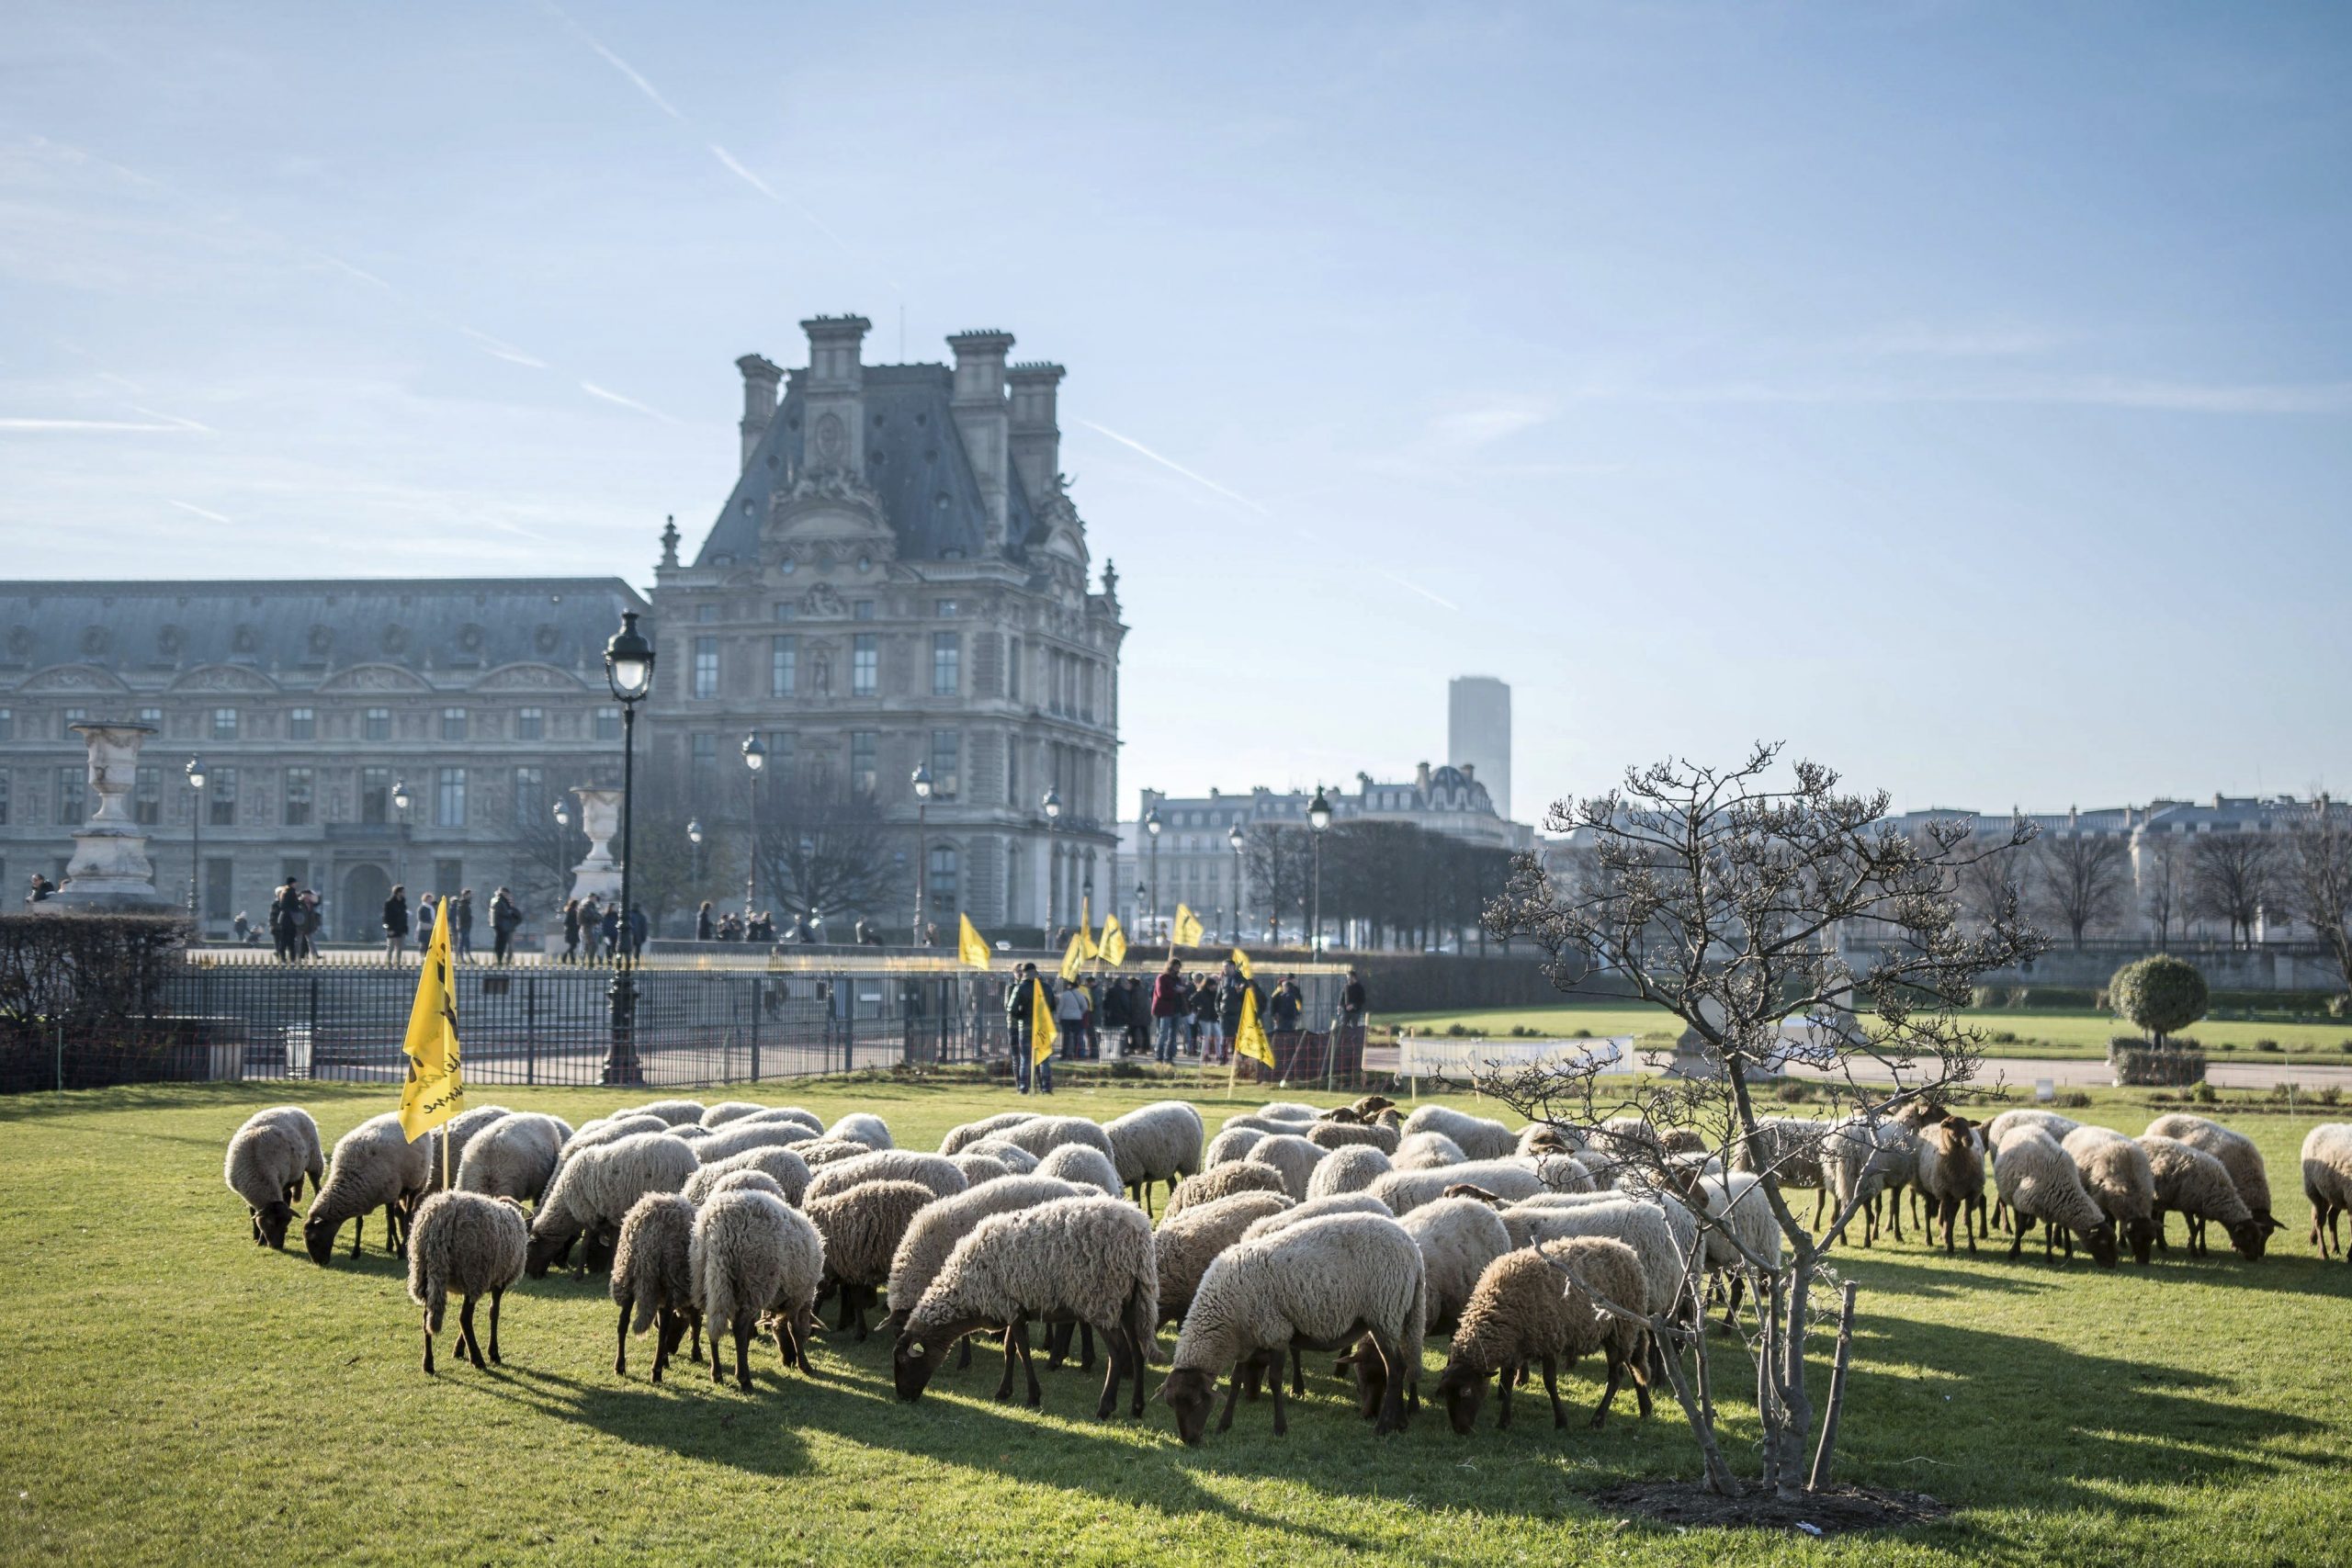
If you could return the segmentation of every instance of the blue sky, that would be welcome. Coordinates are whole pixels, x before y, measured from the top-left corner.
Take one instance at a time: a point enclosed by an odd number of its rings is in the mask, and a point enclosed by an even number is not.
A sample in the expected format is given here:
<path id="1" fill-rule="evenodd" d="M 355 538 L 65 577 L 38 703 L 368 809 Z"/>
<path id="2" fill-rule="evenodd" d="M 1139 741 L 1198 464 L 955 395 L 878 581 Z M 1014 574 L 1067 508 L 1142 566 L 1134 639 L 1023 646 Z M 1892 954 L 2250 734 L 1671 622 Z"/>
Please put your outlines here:
<path id="1" fill-rule="evenodd" d="M 647 581 L 663 513 L 698 535 L 731 482 L 741 352 L 801 363 L 800 317 L 854 310 L 874 319 L 869 359 L 943 358 L 944 333 L 993 325 L 1063 365 L 1064 467 L 1127 606 L 1122 789 L 1283 786 L 1443 760 L 1445 678 L 1493 672 L 1516 687 L 1518 814 L 1667 752 L 1721 760 L 1775 737 L 1914 807 L 2109 804 L 2160 795 L 2352 787 L 2352 12 L 2337 6 L 731 6 L 491 0 L 469 6 L 15 6 L 0 22 L 0 521 L 11 576 L 616 572 Z"/>

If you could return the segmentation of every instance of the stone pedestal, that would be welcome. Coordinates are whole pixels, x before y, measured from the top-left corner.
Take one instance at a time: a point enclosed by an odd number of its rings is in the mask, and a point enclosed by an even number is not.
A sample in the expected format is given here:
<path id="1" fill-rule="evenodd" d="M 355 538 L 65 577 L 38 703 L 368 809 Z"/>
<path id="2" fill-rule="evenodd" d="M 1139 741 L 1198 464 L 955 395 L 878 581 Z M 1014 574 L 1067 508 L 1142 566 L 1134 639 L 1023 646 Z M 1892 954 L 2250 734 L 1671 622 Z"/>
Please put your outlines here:
<path id="1" fill-rule="evenodd" d="M 37 913 L 168 913 L 176 906 L 156 891 L 143 829 L 134 821 L 126 802 L 136 783 L 137 760 L 144 740 L 155 728 L 141 723 L 79 723 L 71 728 L 84 738 L 87 751 L 87 781 L 97 804 L 86 824 L 73 835 L 76 848 L 66 870 L 67 883 L 53 897 L 29 907 Z"/>
<path id="2" fill-rule="evenodd" d="M 582 828 L 590 843 L 589 854 L 574 870 L 571 897 L 576 900 L 594 895 L 605 904 L 620 897 L 622 871 L 612 852 L 610 840 L 618 830 L 622 791 L 616 788 L 582 787 L 571 791 L 580 804 Z"/>

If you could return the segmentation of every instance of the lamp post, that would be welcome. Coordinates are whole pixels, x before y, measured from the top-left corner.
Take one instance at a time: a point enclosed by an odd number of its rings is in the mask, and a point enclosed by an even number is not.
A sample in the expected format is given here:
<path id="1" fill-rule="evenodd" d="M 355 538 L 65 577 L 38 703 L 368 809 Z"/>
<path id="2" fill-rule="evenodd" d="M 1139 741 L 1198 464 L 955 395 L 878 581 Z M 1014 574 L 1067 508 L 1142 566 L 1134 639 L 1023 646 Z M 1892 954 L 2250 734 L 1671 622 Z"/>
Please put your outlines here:
<path id="1" fill-rule="evenodd" d="M 926 848 L 927 822 L 927 803 L 933 793 L 933 782 L 926 765 L 919 761 L 910 777 L 910 784 L 917 801 L 918 814 L 918 840 L 916 862 L 916 880 L 912 930 L 912 944 L 918 947 L 923 946 L 926 890 L 927 852 Z"/>
<path id="2" fill-rule="evenodd" d="M 1153 922 L 1157 926 L 1159 911 L 1157 873 L 1157 849 L 1162 829 L 1162 821 L 1158 807 L 1155 804 L 1146 814 L 1143 824 L 1149 842 L 1150 864 L 1150 910 Z"/>
<path id="3" fill-rule="evenodd" d="M 748 784 L 750 840 L 747 855 L 747 875 L 744 917 L 747 929 L 752 918 L 756 894 L 757 862 L 759 851 L 759 795 L 767 752 L 755 731 L 747 734 L 740 749 L 749 773 Z"/>
<path id="4" fill-rule="evenodd" d="M 695 886 L 698 893 L 702 873 L 701 848 L 704 840 L 704 831 L 697 817 L 690 818 L 685 830 L 692 847 Z"/>
<path id="5" fill-rule="evenodd" d="M 191 757 L 185 765 L 185 775 L 193 794 L 192 824 L 192 858 L 188 897 L 188 914 L 198 940 L 201 941 L 201 921 L 199 884 L 201 876 L 201 829 L 204 808 L 205 769 L 199 758 Z"/>
<path id="6" fill-rule="evenodd" d="M 623 709 L 624 759 L 622 791 L 622 874 L 619 938 L 610 991 L 610 1036 L 602 1081 L 609 1085 L 642 1083 L 643 1076 L 635 1054 L 633 1038 L 636 993 L 632 976 L 637 955 L 629 879 L 633 866 L 633 743 L 635 706 L 650 694 L 655 664 L 655 648 L 637 628 L 638 612 L 624 611 L 620 628 L 608 641 L 604 657 L 609 689 Z"/>
<path id="7" fill-rule="evenodd" d="M 1058 877 L 1058 865 L 1057 854 L 1056 825 L 1062 810 L 1062 802 L 1057 791 L 1049 786 L 1041 800 L 1041 808 L 1047 820 L 1048 835 L 1048 892 L 1046 926 L 1047 942 L 1050 945 L 1055 927 Z"/>
<path id="8" fill-rule="evenodd" d="M 1139 881 L 1135 888 L 1136 907 L 1137 913 L 1135 927 L 1138 938 L 1147 938 L 1148 927 L 1141 914 L 1145 907 L 1148 890 L 1145 883 Z"/>
<path id="9" fill-rule="evenodd" d="M 1313 897 L 1309 937 L 1310 953 L 1320 957 L 1319 918 L 1320 845 L 1322 837 L 1332 818 L 1331 807 L 1319 784 L 1307 807 L 1307 818 L 1313 847 Z"/>
<path id="10" fill-rule="evenodd" d="M 1233 938 L 1237 946 L 1240 941 L 1241 925 L 1240 921 L 1243 901 L 1244 873 L 1243 852 L 1246 841 L 1238 823 L 1229 826 L 1227 840 L 1235 859 L 1234 900 L 1232 919 Z"/>
<path id="11" fill-rule="evenodd" d="M 394 884 L 405 886 L 405 862 L 410 835 L 408 814 L 412 799 L 403 780 L 396 780 L 392 789 L 391 801 L 398 817 Z"/>

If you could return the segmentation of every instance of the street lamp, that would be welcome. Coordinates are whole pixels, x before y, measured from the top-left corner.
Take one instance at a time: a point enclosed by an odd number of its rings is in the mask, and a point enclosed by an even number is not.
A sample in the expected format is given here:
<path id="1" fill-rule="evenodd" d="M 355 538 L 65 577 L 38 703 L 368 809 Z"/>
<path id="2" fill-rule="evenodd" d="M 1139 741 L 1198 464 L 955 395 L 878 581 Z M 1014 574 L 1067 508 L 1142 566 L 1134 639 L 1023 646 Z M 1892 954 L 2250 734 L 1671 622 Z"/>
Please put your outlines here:
<path id="1" fill-rule="evenodd" d="M 199 884 L 201 874 L 201 856 L 200 842 L 204 804 L 205 770 L 199 759 L 191 757 L 185 765 L 185 774 L 194 795 L 192 814 L 192 858 L 188 897 L 188 913 L 197 939 L 201 940 L 201 914 L 199 905 Z"/>
<path id="2" fill-rule="evenodd" d="M 609 689 L 623 709 L 624 757 L 622 815 L 623 850 L 619 942 L 610 992 L 610 1039 L 602 1080 L 607 1084 L 638 1084 L 644 1080 L 634 1049 L 633 1034 L 636 995 L 632 976 L 636 956 L 635 909 L 630 898 L 630 877 L 633 867 L 633 746 L 635 706 L 650 694 L 656 656 L 653 646 L 637 628 L 638 612 L 624 611 L 620 628 L 608 641 L 604 654 Z"/>
<path id="3" fill-rule="evenodd" d="M 1154 804 L 1147 813 L 1143 824 L 1148 839 L 1150 850 L 1150 906 L 1153 921 L 1157 924 L 1159 912 L 1157 886 L 1157 847 L 1162 829 L 1162 822 L 1158 807 Z"/>
<path id="4" fill-rule="evenodd" d="M 916 883 L 912 928 L 913 945 L 923 946 L 927 858 L 926 846 L 927 818 L 927 803 L 933 790 L 933 782 L 926 765 L 919 761 L 910 777 L 910 783 L 918 806 L 918 840 L 916 863 Z"/>
<path id="5" fill-rule="evenodd" d="M 1307 807 L 1307 818 L 1313 847 L 1313 897 L 1309 942 L 1311 953 L 1319 957 L 1319 894 L 1321 838 L 1332 820 L 1331 807 L 1319 784 Z"/>
<path id="6" fill-rule="evenodd" d="M 1240 919 L 1244 877 L 1243 854 L 1245 840 L 1239 825 L 1236 823 L 1229 827 L 1227 840 L 1235 858 L 1236 867 L 1232 924 L 1235 944 L 1240 942 Z"/>
<path id="7" fill-rule="evenodd" d="M 698 893 L 702 871 L 701 848 L 704 839 L 704 832 L 697 818 L 690 818 L 685 830 L 693 849 L 695 886 Z"/>
<path id="8" fill-rule="evenodd" d="M 747 928 L 752 920 L 756 891 L 757 859 L 759 852 L 759 807 L 760 786 L 767 752 L 755 731 L 747 734 L 740 749 L 749 773 L 749 818 L 751 841 L 747 855 L 747 877 L 744 916 Z"/>
<path id="9" fill-rule="evenodd" d="M 560 798 L 553 803 L 552 813 L 559 829 L 568 829 L 571 822 L 571 816 L 566 803 Z"/>
<path id="10" fill-rule="evenodd" d="M 398 815 L 396 847 L 395 883 L 405 887 L 405 858 L 410 838 L 408 814 L 412 798 L 403 781 L 396 779 L 392 788 L 391 802 Z"/>
<path id="11" fill-rule="evenodd" d="M 1049 786 L 1042 798 L 1041 807 L 1048 824 L 1048 896 L 1046 926 L 1049 944 L 1055 927 L 1058 871 L 1055 835 L 1056 826 L 1062 810 L 1062 802 L 1057 791 Z"/>

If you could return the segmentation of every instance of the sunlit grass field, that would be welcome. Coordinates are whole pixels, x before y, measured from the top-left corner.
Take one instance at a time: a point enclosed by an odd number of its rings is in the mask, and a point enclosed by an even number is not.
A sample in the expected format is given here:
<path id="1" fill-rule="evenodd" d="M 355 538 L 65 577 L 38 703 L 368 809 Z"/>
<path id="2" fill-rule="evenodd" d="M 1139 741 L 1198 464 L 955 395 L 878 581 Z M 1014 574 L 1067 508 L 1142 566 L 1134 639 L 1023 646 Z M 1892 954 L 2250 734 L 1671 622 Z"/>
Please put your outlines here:
<path id="1" fill-rule="evenodd" d="M 2288 1228 L 2260 1265 L 2170 1252 L 2147 1269 L 1931 1254 L 1914 1241 L 1844 1259 L 1862 1295 L 1840 1479 L 1934 1494 L 1958 1506 L 1951 1519 L 1900 1538 L 1813 1540 L 1625 1525 L 1588 1500 L 1611 1480 L 1695 1474 L 1693 1446 L 1669 1398 L 1644 1423 L 1623 1399 L 1605 1429 L 1555 1432 L 1535 1399 L 1510 1430 L 1459 1438 L 1430 1409 L 1397 1438 L 1375 1439 L 1323 1367 L 1278 1441 L 1266 1405 L 1244 1405 L 1232 1431 L 1187 1450 L 1156 1402 L 1141 1422 L 1091 1418 L 1097 1375 L 1049 1372 L 1042 1414 L 989 1401 L 997 1369 L 986 1355 L 910 1407 L 891 1398 L 885 1341 L 820 1340 L 816 1379 L 784 1373 L 769 1346 L 746 1395 L 684 1365 L 657 1390 L 642 1347 L 616 1378 L 604 1280 L 526 1282 L 507 1299 L 503 1367 L 476 1373 L 445 1344 L 439 1378 L 420 1372 L 417 1314 L 376 1234 L 362 1263 L 257 1250 L 220 1172 L 225 1139 L 250 1111 L 288 1098 L 311 1107 L 329 1139 L 392 1102 L 386 1091 L 322 1086 L 160 1087 L 0 1101 L 0 1289 L 11 1325 L 0 1402 L 0 1562 L 41 1563 L 307 1562 L 1331 1562 L 1347 1557 L 1422 1562 L 2340 1562 L 2352 1519 L 2352 1402 L 2346 1381 L 2352 1269 L 2310 1253 L 2294 1156 L 2310 1121 L 2229 1109 L 2266 1150 Z M 840 1081 L 762 1085 L 749 1099 L 882 1113 L 904 1145 L 931 1147 L 950 1124 L 1018 1103 L 1001 1089 Z M 1160 1094 L 1148 1082 L 1066 1089 L 1052 1109 L 1105 1118 Z M 625 1100 L 612 1092 L 502 1092 L 499 1102 L 583 1119 Z M 2152 1111 L 2105 1094 L 2086 1116 L 2138 1131 Z M 1736 1416 L 1747 1397 L 1719 1356 L 1717 1395 Z M 1598 1381 L 1581 1367 L 1562 1392 L 1589 1407 Z"/>

